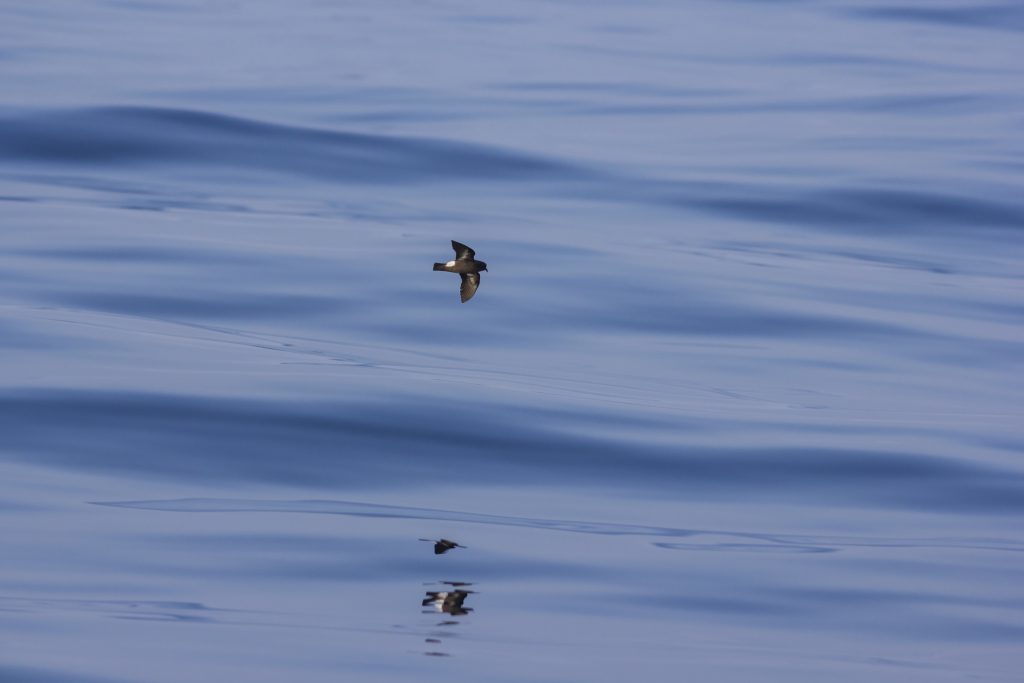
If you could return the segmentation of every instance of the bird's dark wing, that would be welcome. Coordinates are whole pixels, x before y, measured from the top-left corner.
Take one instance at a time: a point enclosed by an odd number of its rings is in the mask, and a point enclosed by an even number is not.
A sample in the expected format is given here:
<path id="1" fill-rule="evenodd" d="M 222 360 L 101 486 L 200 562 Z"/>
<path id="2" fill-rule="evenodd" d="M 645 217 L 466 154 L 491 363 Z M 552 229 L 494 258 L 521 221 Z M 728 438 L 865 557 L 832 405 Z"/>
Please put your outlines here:
<path id="1" fill-rule="evenodd" d="M 460 292 L 462 304 L 466 302 L 473 297 L 476 292 L 480 282 L 480 273 L 461 273 L 461 282 Z"/>
<path id="2" fill-rule="evenodd" d="M 456 241 L 452 240 L 452 246 L 456 255 L 456 260 L 475 260 L 475 251 L 467 246 Z"/>

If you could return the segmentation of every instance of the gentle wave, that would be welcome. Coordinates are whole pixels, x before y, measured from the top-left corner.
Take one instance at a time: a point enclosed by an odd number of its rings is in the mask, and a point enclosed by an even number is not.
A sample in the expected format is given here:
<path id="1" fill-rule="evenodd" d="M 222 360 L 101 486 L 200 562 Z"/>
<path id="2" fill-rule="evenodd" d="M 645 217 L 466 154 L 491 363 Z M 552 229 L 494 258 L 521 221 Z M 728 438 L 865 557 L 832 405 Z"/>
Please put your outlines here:
<path id="1" fill-rule="evenodd" d="M 825 229 L 848 230 L 855 227 L 858 234 L 913 234 L 921 231 L 972 226 L 977 229 L 992 228 L 1024 228 L 1024 209 L 1007 203 L 947 193 L 870 188 L 816 189 L 801 193 L 758 190 L 749 188 L 737 188 L 732 197 L 717 197 L 702 199 L 687 199 L 686 203 L 752 221 L 802 225 Z M 971 239 L 979 238 L 975 231 Z"/>
<path id="2" fill-rule="evenodd" d="M 282 125 L 210 112 L 168 108 L 107 106 L 91 108 L 47 110 L 0 119 L 0 161 L 19 163 L 15 178 L 123 194 L 133 198 L 125 207 L 153 209 L 194 208 L 235 212 L 248 210 L 244 205 L 209 201 L 201 181 L 190 192 L 177 188 L 171 197 L 160 197 L 157 188 L 139 188 L 134 177 L 119 180 L 67 175 L 75 169 L 128 172 L 142 164 L 150 169 L 192 169 L 197 180 L 214 172 L 217 183 L 252 183 L 256 174 L 339 183 L 387 185 L 448 182 L 544 183 L 543 193 L 602 203 L 646 204 L 730 216 L 754 223 L 766 222 L 863 235 L 934 235 L 937 229 L 977 241 L 979 231 L 1024 228 L 1024 203 L 967 193 L 956 186 L 940 190 L 914 182 L 900 189 L 867 181 L 824 183 L 817 176 L 809 185 L 779 185 L 767 176 L 764 181 L 698 181 L 688 178 L 645 177 L 623 168 L 594 166 L 574 160 L 451 140 L 389 136 Z M 949 104 L 932 98 L 895 96 L 859 102 L 859 107 L 905 110 Z M 799 105 L 812 110 L 850 110 L 853 102 L 829 101 Z M 760 103 L 749 107 L 767 112 L 776 104 Z M 37 166 L 49 168 L 45 174 L 28 170 Z"/>
<path id="3" fill-rule="evenodd" d="M 852 9 L 848 10 L 851 15 L 876 20 L 883 22 L 900 21 L 938 24 L 954 28 L 975 27 L 1005 31 L 1024 31 L 1024 8 L 1018 3 L 991 4 L 987 3 L 976 6 L 923 7 L 916 5 L 891 3 L 891 5 Z"/>
<path id="4" fill-rule="evenodd" d="M 709 550 L 727 552 L 832 552 L 855 547 L 888 548 L 933 548 L 1024 552 L 1024 543 L 1001 539 L 907 538 L 821 536 L 801 534 L 782 534 L 693 529 L 509 516 L 336 500 L 296 500 L 292 501 L 195 498 L 135 501 L 96 501 L 95 505 L 133 509 L 178 512 L 279 512 L 339 515 L 372 518 L 390 518 L 458 522 L 499 526 L 522 527 L 540 530 L 613 536 L 670 537 L 691 539 L 687 543 L 658 541 L 653 544 L 659 548 L 682 550 Z"/>
<path id="5" fill-rule="evenodd" d="M 74 671 L 67 671 L 49 668 L 0 665 L 0 680 L 13 681 L 20 683 L 135 683 L 135 679 L 113 678 L 84 674 Z"/>
<path id="6" fill-rule="evenodd" d="M 15 458 L 76 469 L 201 481 L 258 481 L 307 485 L 328 483 L 349 489 L 449 481 L 451 471 L 459 471 L 463 483 L 533 482 L 541 470 L 547 483 L 574 487 L 601 486 L 612 480 L 620 486 L 669 491 L 695 499 L 796 501 L 969 513 L 1018 514 L 1024 510 L 1024 474 L 983 464 L 907 452 L 855 449 L 836 444 L 817 446 L 772 444 L 755 447 L 706 446 L 692 441 L 689 428 L 670 417 L 652 439 L 644 436 L 653 423 L 610 414 L 618 425 L 612 435 L 579 433 L 567 420 L 572 411 L 552 415 L 519 407 L 515 414 L 530 419 L 506 419 L 489 404 L 450 398 L 430 402 L 396 396 L 385 404 L 266 401 L 148 394 L 139 392 L 55 391 L 9 391 L 0 396 L 0 427 Z M 472 423 L 483 441 L 453 439 L 450 424 L 452 414 Z M 601 417 L 592 411 L 580 416 L 588 423 Z M 728 421 L 719 419 L 717 430 L 729 432 Z M 53 423 L 66 426 L 61 431 L 47 428 Z"/>
<path id="7" fill-rule="evenodd" d="M 313 177 L 332 182 L 373 183 L 404 183 L 456 178 L 468 180 L 534 180 L 576 173 L 567 164 L 479 145 L 427 139 L 403 138 L 274 124 L 208 112 L 148 107 L 102 107 L 94 108 L 44 111 L 0 120 L 0 156 L 12 160 L 83 165 L 88 167 L 186 164 Z"/>

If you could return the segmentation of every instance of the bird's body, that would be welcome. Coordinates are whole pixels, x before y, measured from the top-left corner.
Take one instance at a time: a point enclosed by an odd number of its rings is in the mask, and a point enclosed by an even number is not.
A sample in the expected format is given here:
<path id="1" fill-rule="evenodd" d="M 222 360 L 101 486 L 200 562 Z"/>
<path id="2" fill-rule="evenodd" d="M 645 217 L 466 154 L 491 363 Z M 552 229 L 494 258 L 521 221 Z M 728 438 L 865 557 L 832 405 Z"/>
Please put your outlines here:
<path id="1" fill-rule="evenodd" d="M 475 259 L 475 252 L 467 246 L 452 240 L 452 246 L 456 254 L 456 258 L 445 263 L 437 263 L 433 264 L 433 270 L 451 272 L 460 274 L 461 280 L 460 294 L 462 303 L 464 303 L 474 296 L 480 282 L 480 271 L 487 271 L 487 263 Z"/>

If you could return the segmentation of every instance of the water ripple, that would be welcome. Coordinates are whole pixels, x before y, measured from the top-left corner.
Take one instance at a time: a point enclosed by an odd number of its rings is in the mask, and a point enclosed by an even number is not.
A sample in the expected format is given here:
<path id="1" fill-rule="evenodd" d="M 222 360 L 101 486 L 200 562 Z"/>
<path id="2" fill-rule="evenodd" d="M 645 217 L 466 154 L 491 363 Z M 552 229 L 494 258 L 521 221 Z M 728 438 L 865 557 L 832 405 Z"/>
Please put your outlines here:
<path id="1" fill-rule="evenodd" d="M 717 197 L 689 198 L 683 202 L 750 220 L 804 225 L 827 229 L 849 229 L 855 227 L 859 235 L 868 232 L 891 234 L 893 230 L 916 233 L 923 229 L 975 227 L 980 228 L 1024 228 L 1024 211 L 1021 207 L 980 198 L 917 190 L 842 188 L 825 190 L 793 191 L 774 191 L 741 186 L 730 196 L 723 194 Z"/>
<path id="2" fill-rule="evenodd" d="M 799 500 L 807 505 L 822 502 L 969 513 L 1018 514 L 1024 510 L 1024 474 L 979 463 L 915 453 L 825 445 L 709 446 L 696 436 L 703 433 L 674 415 L 652 432 L 653 422 L 612 415 L 605 434 L 577 429 L 580 420 L 589 425 L 597 413 L 565 411 L 557 414 L 521 407 L 496 411 L 490 403 L 436 397 L 429 406 L 418 398 L 392 399 L 385 404 L 267 401 L 107 391 L 6 391 L 0 398 L 0 425 L 13 457 L 67 467 L 114 473 L 156 475 L 194 481 L 262 481 L 312 485 L 328 482 L 349 487 L 394 485 L 449 480 L 449 472 L 459 470 L 462 482 L 534 482 L 539 467 L 548 483 L 579 487 L 615 481 L 621 486 L 669 490 L 708 500 Z M 472 424 L 485 441 L 452 441 L 449 423 L 453 413 Z M 724 433 L 741 427 L 705 419 L 701 425 Z"/>
<path id="3" fill-rule="evenodd" d="M 367 518 L 391 518 L 457 522 L 609 536 L 671 537 L 691 539 L 686 542 L 653 542 L 656 547 L 679 550 L 708 550 L 722 552 L 822 553 L 857 547 L 888 548 L 932 548 L 1024 552 L 1024 543 L 1003 539 L 853 537 L 723 531 L 523 517 L 334 500 L 273 500 L 194 498 L 163 500 L 121 501 L 97 501 L 95 505 L 131 509 L 176 512 L 274 512 L 340 515 Z"/>
<path id="4" fill-rule="evenodd" d="M 991 4 L 978 3 L 973 6 L 927 7 L 906 4 L 902 5 L 897 4 L 848 10 L 853 15 L 886 22 L 893 21 L 919 22 L 938 24 L 953 28 L 960 28 L 966 26 L 999 30 L 1020 31 L 1024 30 L 1024 8 L 1019 3 Z"/>
<path id="5" fill-rule="evenodd" d="M 0 680 L 22 683 L 127 683 L 133 679 L 111 678 L 45 668 L 0 665 Z"/>
<path id="6" fill-rule="evenodd" d="M 98 166 L 127 166 L 135 164 L 188 164 L 252 171 L 297 174 L 334 182 L 375 183 L 423 182 L 448 178 L 483 180 L 537 179 L 574 173 L 567 165 L 546 159 L 485 146 L 418 138 L 403 138 L 274 124 L 209 112 L 149 107 L 103 107 L 49 111 L 7 118 L 0 126 L 0 156 L 13 160 Z"/>

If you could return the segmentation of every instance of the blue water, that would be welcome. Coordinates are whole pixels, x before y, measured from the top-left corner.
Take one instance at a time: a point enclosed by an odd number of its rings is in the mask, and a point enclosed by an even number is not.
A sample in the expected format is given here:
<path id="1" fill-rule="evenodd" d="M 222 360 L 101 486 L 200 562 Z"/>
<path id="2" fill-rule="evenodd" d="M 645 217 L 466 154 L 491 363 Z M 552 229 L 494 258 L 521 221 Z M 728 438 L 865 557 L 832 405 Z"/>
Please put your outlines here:
<path id="1" fill-rule="evenodd" d="M 1024 12 L 1019 4 L 924 0 L 549 2 L 138 2 L 68 0 L 0 6 L 0 681 L 35 683 L 166 683 L 188 681 L 768 682 L 1017 680 L 1024 661 L 1024 434 L 1021 416 L 1024 355 Z M 458 278 L 430 267 L 451 257 L 450 239 L 468 243 L 490 266 L 473 301 L 459 304 Z M 427 592 L 466 590 L 462 609 L 445 611 Z M 437 556 L 423 539 L 451 538 L 465 546 Z"/>

